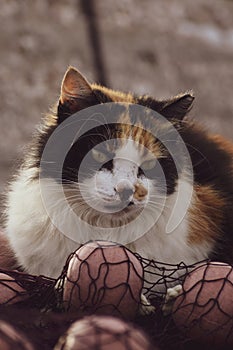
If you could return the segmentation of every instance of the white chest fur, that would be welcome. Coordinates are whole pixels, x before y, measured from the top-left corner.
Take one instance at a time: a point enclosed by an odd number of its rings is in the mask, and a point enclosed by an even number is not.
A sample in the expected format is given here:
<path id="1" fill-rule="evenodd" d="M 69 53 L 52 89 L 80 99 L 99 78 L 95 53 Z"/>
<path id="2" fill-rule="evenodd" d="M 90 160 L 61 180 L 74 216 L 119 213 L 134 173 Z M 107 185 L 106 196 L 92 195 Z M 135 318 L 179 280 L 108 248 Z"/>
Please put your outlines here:
<path id="1" fill-rule="evenodd" d="M 40 184 L 38 180 L 32 181 L 27 181 L 30 171 L 23 171 L 12 184 L 11 189 L 9 193 L 8 206 L 7 232 L 12 246 L 20 264 L 24 267 L 27 272 L 34 274 L 41 274 L 52 277 L 58 277 L 69 254 L 78 248 L 80 244 L 60 233 L 58 229 L 53 225 L 51 221 L 41 196 Z M 168 220 L 171 215 L 170 210 L 166 209 L 154 226 L 145 234 L 134 242 L 128 246 L 146 258 L 171 263 L 177 263 L 183 261 L 189 264 L 203 259 L 207 257 L 211 247 L 206 247 L 190 246 L 188 243 L 189 221 L 187 212 L 183 219 L 171 233 L 167 234 L 165 233 Z M 53 196 L 54 206 L 54 217 L 63 221 L 63 227 L 67 227 L 67 232 L 71 232 L 70 237 L 74 237 L 77 232 L 82 233 L 87 227 L 83 224 L 79 224 L 73 221 L 73 217 L 64 208 L 64 204 L 57 195 L 55 188 L 55 184 L 50 180 L 46 180 L 48 184 L 54 186 Z M 118 237 L 112 237 L 94 236 L 93 231 L 89 231 L 89 239 L 96 239 L 103 238 L 119 241 Z M 142 217 L 140 223 L 135 230 L 140 230 L 144 229 L 144 222 L 148 217 Z M 177 208 L 177 214 L 183 210 L 182 205 L 186 202 L 182 200 Z M 172 195 L 169 199 L 168 207 L 172 207 L 175 199 Z M 131 233 L 125 231 L 124 236 Z"/>

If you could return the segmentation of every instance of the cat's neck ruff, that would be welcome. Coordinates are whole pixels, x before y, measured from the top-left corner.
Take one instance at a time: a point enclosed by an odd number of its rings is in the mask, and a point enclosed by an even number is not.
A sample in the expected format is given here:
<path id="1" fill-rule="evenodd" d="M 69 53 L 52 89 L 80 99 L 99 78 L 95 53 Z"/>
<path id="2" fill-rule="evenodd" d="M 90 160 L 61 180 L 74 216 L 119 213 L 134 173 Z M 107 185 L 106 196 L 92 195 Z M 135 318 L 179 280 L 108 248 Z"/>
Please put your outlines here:
<path id="1" fill-rule="evenodd" d="M 82 242 L 75 241 L 72 237 L 82 236 L 83 233 L 91 239 L 107 239 L 121 243 L 120 236 L 132 235 L 132 231 L 127 231 L 127 227 L 118 227 L 119 232 L 115 231 L 114 236 L 105 230 L 105 236 L 101 234 L 97 227 L 94 228 L 81 220 L 74 220 L 74 216 L 68 208 L 60 196 L 59 191 L 56 191 L 56 182 L 51 179 L 44 179 L 46 186 L 52 187 L 51 196 L 51 200 L 54 204 L 53 208 L 47 209 L 41 194 L 41 185 L 39 180 L 29 180 L 32 174 L 32 170 L 22 170 L 16 179 L 11 185 L 11 190 L 9 194 L 9 218 L 7 224 L 7 231 L 12 246 L 21 265 L 26 268 L 26 271 L 33 274 L 41 274 L 53 277 L 58 277 L 69 254 L 78 248 Z M 174 192 L 169 198 L 166 204 L 166 207 L 160 217 L 150 230 L 141 237 L 129 242 L 128 247 L 140 254 L 145 258 L 152 259 L 164 262 L 175 263 L 183 261 L 189 264 L 207 257 L 211 247 L 204 245 L 197 247 L 188 244 L 189 229 L 189 213 L 187 212 L 183 219 L 175 229 L 167 235 L 166 230 L 167 224 L 171 215 L 171 210 L 175 207 L 175 216 L 179 215 L 186 207 L 185 200 L 179 202 L 179 206 L 175 206 L 176 196 Z M 135 237 L 140 237 L 140 231 L 145 230 L 145 222 L 151 219 L 151 213 L 145 213 L 138 224 L 134 226 L 134 233 Z M 62 227 L 66 228 L 66 234 L 62 234 L 53 224 L 50 217 L 51 212 L 54 219 L 62 223 Z M 184 188 L 188 195 L 190 195 L 191 185 L 184 180 L 180 180 L 183 184 Z"/>

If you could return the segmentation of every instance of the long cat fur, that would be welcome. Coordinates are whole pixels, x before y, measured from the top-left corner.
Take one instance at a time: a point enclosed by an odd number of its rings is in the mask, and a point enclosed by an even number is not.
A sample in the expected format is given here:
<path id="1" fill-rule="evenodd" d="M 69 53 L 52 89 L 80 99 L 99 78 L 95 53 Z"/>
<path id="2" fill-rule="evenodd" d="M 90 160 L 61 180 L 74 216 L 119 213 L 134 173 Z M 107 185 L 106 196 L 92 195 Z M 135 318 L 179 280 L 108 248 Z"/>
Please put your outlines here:
<path id="1" fill-rule="evenodd" d="M 47 116 L 37 130 L 23 160 L 22 164 L 10 185 L 6 207 L 6 230 L 17 259 L 23 270 L 29 273 L 58 277 L 68 255 L 79 247 L 79 243 L 62 234 L 51 221 L 41 197 L 39 176 L 40 172 L 40 158 L 47 141 L 57 127 L 71 115 L 90 106 L 111 102 L 116 102 L 141 105 L 158 112 L 173 123 L 179 132 L 187 147 L 192 161 L 194 177 L 194 184 L 193 188 L 182 175 L 174 186 L 174 193 L 167 195 L 166 208 L 155 226 L 139 238 L 129 244 L 129 248 L 147 258 L 169 263 L 177 264 L 182 261 L 189 264 L 208 258 L 233 263 L 233 145 L 219 136 L 210 134 L 192 120 L 185 117 L 192 105 L 194 97 L 191 93 L 184 93 L 167 100 L 159 101 L 149 96 L 138 96 L 113 90 L 94 84 L 89 84 L 85 78 L 74 68 L 70 67 L 66 73 L 62 83 L 60 99 L 53 112 Z M 184 192 L 188 197 L 193 189 L 192 195 L 188 210 L 183 220 L 170 235 L 164 234 L 167 222 L 175 203 L 175 196 L 178 186 L 182 186 Z M 86 229 L 86 225 L 78 227 L 64 210 L 56 189 L 56 183 L 52 177 L 46 177 L 42 179 L 49 185 L 54 186 L 53 197 L 54 204 L 53 215 L 62 221 L 68 232 L 74 235 L 78 229 L 80 234 Z M 185 208 L 185 194 L 184 199 L 176 209 L 178 216 Z M 138 232 L 144 229 L 143 221 L 134 229 Z M 119 237 L 109 237 L 115 241 L 119 241 Z M 129 234 L 125 228 L 124 235 Z M 96 239 L 105 237 L 99 237 L 96 233 Z"/>

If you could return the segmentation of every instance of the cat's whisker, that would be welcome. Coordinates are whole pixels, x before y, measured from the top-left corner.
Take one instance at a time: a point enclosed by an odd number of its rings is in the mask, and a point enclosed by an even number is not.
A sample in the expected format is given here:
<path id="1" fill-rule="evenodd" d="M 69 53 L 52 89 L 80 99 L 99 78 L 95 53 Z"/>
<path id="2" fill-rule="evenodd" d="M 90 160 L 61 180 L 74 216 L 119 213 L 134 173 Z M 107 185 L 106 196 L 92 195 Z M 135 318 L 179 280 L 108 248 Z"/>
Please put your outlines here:
<path id="1" fill-rule="evenodd" d="M 73 195 L 74 196 L 68 196 L 67 195 L 66 200 L 70 202 L 73 200 L 76 201 L 81 199 L 83 202 L 87 203 L 93 201 L 91 202 L 96 201 L 97 201 L 95 197 L 94 196 L 90 196 L 86 197 Z"/>
<path id="2" fill-rule="evenodd" d="M 205 155 L 205 154 L 201 152 L 201 150 L 192 145 L 188 143 L 186 145 L 196 152 L 203 157 L 201 158 L 203 159 L 198 160 L 201 162 L 202 160 L 204 161 L 206 160 L 209 164 L 209 161 Z M 195 164 L 196 163 L 192 164 L 195 165 Z"/>
<path id="3" fill-rule="evenodd" d="M 147 206 L 147 209 L 159 210 L 160 212 L 162 208 L 163 211 L 165 209 L 169 209 L 169 207 L 167 206 L 162 205 L 158 204 L 151 204 Z"/>
<path id="4" fill-rule="evenodd" d="M 162 200 L 164 201 L 160 201 L 149 199 L 147 202 L 147 204 L 158 206 L 164 207 L 165 208 L 169 208 L 169 207 L 166 203 L 166 201 Z"/>

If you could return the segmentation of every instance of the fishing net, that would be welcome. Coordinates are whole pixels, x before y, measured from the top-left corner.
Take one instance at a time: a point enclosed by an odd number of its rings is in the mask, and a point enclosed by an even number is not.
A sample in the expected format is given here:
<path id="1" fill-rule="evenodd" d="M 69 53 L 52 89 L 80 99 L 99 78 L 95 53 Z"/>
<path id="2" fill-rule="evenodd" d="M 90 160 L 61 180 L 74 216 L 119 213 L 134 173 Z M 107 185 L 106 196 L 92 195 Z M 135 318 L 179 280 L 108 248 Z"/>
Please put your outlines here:
<path id="1" fill-rule="evenodd" d="M 119 246 L 109 242 L 91 242 L 85 245 L 69 256 L 62 273 L 58 281 L 56 290 L 61 307 L 68 311 L 76 309 L 80 313 L 88 314 L 91 313 L 101 313 L 113 315 L 128 319 L 135 318 L 138 307 L 143 286 L 143 268 L 140 262 L 130 250 L 123 246 Z"/>
<path id="2" fill-rule="evenodd" d="M 162 349 L 166 350 L 179 349 L 232 349 L 233 345 L 233 267 L 227 264 L 204 261 L 191 265 L 182 263 L 175 265 L 149 260 L 133 253 L 124 246 L 99 241 L 88 243 L 69 256 L 59 278 L 53 279 L 42 276 L 33 276 L 20 272 L 0 269 L 0 319 L 18 332 L 22 332 L 33 345 L 34 349 L 59 349 L 95 349 L 106 350 L 123 349 Z M 19 345 L 13 345 L 12 340 L 3 335 L 0 326 L 0 342 L 9 340 L 9 346 L 1 349 L 22 349 Z M 121 326 L 110 327 L 114 321 L 121 322 Z M 101 323 L 101 317 L 109 318 L 108 323 Z M 72 342 L 76 347 L 69 347 Z M 142 335 L 138 327 L 145 333 Z"/>

